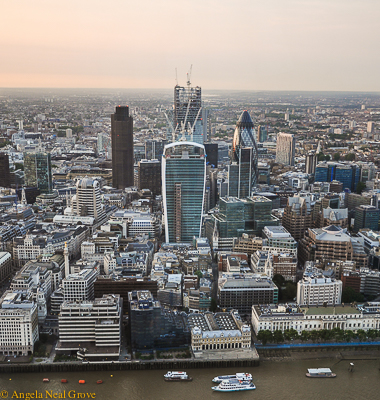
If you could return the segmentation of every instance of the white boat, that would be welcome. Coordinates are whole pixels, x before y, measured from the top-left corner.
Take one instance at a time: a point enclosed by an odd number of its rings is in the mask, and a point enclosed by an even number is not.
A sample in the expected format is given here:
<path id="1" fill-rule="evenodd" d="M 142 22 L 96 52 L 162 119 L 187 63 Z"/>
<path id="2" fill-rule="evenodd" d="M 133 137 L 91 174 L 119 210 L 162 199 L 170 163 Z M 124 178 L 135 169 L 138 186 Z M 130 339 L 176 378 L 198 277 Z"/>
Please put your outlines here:
<path id="1" fill-rule="evenodd" d="M 237 373 L 234 375 L 224 375 L 215 377 L 212 381 L 215 383 L 220 383 L 224 380 L 233 379 L 237 379 L 241 381 L 251 382 L 252 380 L 252 375 L 248 373 Z"/>
<path id="2" fill-rule="evenodd" d="M 216 391 L 225 392 L 232 392 L 237 391 L 252 390 L 256 389 L 256 387 L 253 382 L 241 381 L 237 379 L 226 379 L 221 382 L 218 386 L 212 387 L 212 390 Z"/>
<path id="3" fill-rule="evenodd" d="M 306 376 L 312 378 L 332 378 L 336 377 L 336 373 L 332 373 L 331 369 L 327 368 L 317 368 L 315 369 L 308 369 L 308 373 L 306 373 Z"/>
<path id="4" fill-rule="evenodd" d="M 191 381 L 192 379 L 186 372 L 168 371 L 164 376 L 165 381 Z"/>

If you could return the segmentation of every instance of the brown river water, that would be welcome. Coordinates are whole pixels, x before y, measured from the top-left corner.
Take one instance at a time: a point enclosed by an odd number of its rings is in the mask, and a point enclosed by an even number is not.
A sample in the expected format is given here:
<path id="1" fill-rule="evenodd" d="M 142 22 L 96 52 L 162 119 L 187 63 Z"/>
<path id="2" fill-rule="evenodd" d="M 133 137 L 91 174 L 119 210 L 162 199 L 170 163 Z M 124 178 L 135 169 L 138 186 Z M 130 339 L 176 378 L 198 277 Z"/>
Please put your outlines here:
<path id="1" fill-rule="evenodd" d="M 354 360 L 355 365 L 354 372 L 348 372 L 349 360 L 325 359 L 321 360 L 283 361 L 265 361 L 258 367 L 240 369 L 235 371 L 228 369 L 196 369 L 187 371 L 193 378 L 193 382 L 165 382 L 163 378 L 165 370 L 143 371 L 88 372 L 56 373 L 19 373 L 11 374 L 1 373 L 0 378 L 0 398 L 16 399 L 21 398 L 27 399 L 38 398 L 48 399 L 53 398 L 77 399 L 81 398 L 137 400 L 144 399 L 164 400 L 241 399 L 273 399 L 277 400 L 334 399 L 356 400 L 361 399 L 380 399 L 380 360 Z M 214 385 L 211 381 L 214 376 L 237 372 L 251 372 L 257 389 L 252 391 L 225 393 L 215 392 L 210 389 Z M 337 374 L 336 378 L 330 379 L 306 378 L 307 368 L 327 367 Z M 51 382 L 43 383 L 43 378 L 49 378 Z M 86 380 L 85 384 L 78 384 L 79 379 Z M 61 383 L 61 379 L 68 379 L 68 384 Z M 96 384 L 97 379 L 103 380 L 103 384 Z"/>

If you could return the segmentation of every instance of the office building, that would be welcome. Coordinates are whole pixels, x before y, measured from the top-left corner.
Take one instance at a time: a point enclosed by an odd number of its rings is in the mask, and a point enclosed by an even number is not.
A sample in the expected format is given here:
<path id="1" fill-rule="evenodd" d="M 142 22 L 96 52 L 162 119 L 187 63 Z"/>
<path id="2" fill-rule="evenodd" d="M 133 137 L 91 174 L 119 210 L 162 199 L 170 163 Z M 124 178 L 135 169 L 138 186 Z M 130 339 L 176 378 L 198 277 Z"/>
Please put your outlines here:
<path id="1" fill-rule="evenodd" d="M 241 115 L 238 121 L 235 129 L 230 159 L 231 163 L 228 168 L 229 185 L 228 190 L 228 196 L 240 198 L 245 198 L 250 196 L 252 192 L 252 188 L 258 183 L 258 152 L 256 143 L 254 137 L 254 132 L 253 123 L 248 111 L 244 111 Z"/>
<path id="2" fill-rule="evenodd" d="M 191 142 L 177 142 L 165 146 L 162 164 L 162 190 L 165 219 L 165 232 L 166 242 L 192 242 L 193 237 L 201 237 L 201 228 L 204 198 L 206 171 L 206 164 L 204 146 L 200 144 Z"/>
<path id="3" fill-rule="evenodd" d="M 354 232 L 358 232 L 361 229 L 367 228 L 378 232 L 379 228 L 380 210 L 374 206 L 368 205 L 361 205 L 356 207 L 355 211 Z"/>
<path id="4" fill-rule="evenodd" d="M 162 157 L 165 145 L 167 144 L 167 140 L 146 140 L 145 143 L 145 159 L 149 160 L 153 160 L 155 159 L 161 162 Z"/>
<path id="5" fill-rule="evenodd" d="M 72 203 L 72 207 L 73 211 L 77 216 L 88 217 L 94 217 L 97 222 L 101 221 L 105 218 L 105 214 L 101 200 L 100 191 L 100 184 L 97 179 L 89 178 L 84 178 L 77 181 L 76 188 L 76 195 L 73 196 Z"/>
<path id="6" fill-rule="evenodd" d="M 352 331 L 378 329 L 380 328 L 380 312 L 378 303 L 368 303 L 368 305 L 351 307 L 343 306 L 331 306 L 323 307 L 323 312 L 321 312 L 321 307 L 301 307 L 294 305 L 261 305 L 252 307 L 252 325 L 253 329 L 256 334 L 262 330 L 269 330 L 272 332 L 279 330 L 283 332 L 286 330 L 295 329 L 299 335 L 304 331 L 323 330 L 321 329 L 331 330 L 335 328 Z"/>
<path id="7" fill-rule="evenodd" d="M 268 139 L 268 132 L 267 127 L 263 125 L 259 125 L 258 128 L 257 133 L 258 141 L 261 143 L 266 142 Z"/>
<path id="8" fill-rule="evenodd" d="M 192 351 L 202 353 L 208 350 L 214 350 L 251 349 L 251 328 L 242 321 L 237 311 L 230 312 L 216 313 L 215 314 L 209 313 L 196 313 L 188 315 L 188 321 L 191 332 L 191 345 Z"/>
<path id="9" fill-rule="evenodd" d="M 239 275 L 235 273 L 224 273 L 220 279 L 219 277 L 218 292 L 219 304 L 220 308 L 229 310 L 234 309 L 239 311 L 239 313 L 245 315 L 250 314 L 252 305 L 255 304 L 269 304 L 278 302 L 278 289 L 271 279 L 266 276 L 255 274 L 243 274 Z"/>
<path id="10" fill-rule="evenodd" d="M 183 87 L 176 85 L 174 89 L 174 105 L 173 122 L 170 121 L 169 134 L 172 139 L 168 141 L 175 142 L 181 140 L 203 144 L 205 140 L 204 139 L 202 116 L 202 110 L 201 89 L 199 86 L 193 88 L 189 81 L 187 87 Z"/>
<path id="11" fill-rule="evenodd" d="M 140 190 L 145 189 L 149 189 L 153 196 L 161 195 L 162 186 L 161 179 L 161 162 L 156 159 L 147 160 L 145 159 L 138 162 L 138 189 Z"/>
<path id="12" fill-rule="evenodd" d="M 304 197 L 296 196 L 288 198 L 288 203 L 284 211 L 282 220 L 282 224 L 286 230 L 287 229 L 294 239 L 298 240 L 302 238 L 307 228 L 311 228 L 313 224 L 312 217 L 312 213 L 311 198 L 308 196 Z"/>
<path id="13" fill-rule="evenodd" d="M 301 263 L 308 261 L 316 261 L 318 260 L 322 262 L 336 260 L 351 261 L 355 261 L 357 268 L 364 268 L 367 264 L 367 256 L 359 239 L 349 236 L 346 232 L 346 230 L 338 226 L 332 225 L 320 229 L 318 228 L 308 229 L 304 238 L 299 241 L 299 259 Z"/>
<path id="14" fill-rule="evenodd" d="M 117 106 L 114 114 L 111 115 L 111 131 L 112 153 L 112 186 L 118 189 L 124 189 L 127 187 L 134 185 L 134 163 L 133 130 L 133 118 L 129 114 L 129 106 Z"/>
<path id="15" fill-rule="evenodd" d="M 8 280 L 11 276 L 12 272 L 12 266 L 13 268 L 11 254 L 8 252 L 0 252 L 0 285 L 4 285 L 3 284 L 8 282 Z"/>
<path id="16" fill-rule="evenodd" d="M 352 191 L 355 191 L 360 178 L 360 167 L 356 164 L 351 163 L 347 164 L 340 163 L 334 162 L 323 162 L 316 165 L 315 178 L 315 182 L 331 182 L 335 180 L 343 183 L 343 189 L 348 189 Z"/>
<path id="17" fill-rule="evenodd" d="M 294 166 L 295 148 L 295 142 L 296 140 L 294 134 L 282 133 L 281 132 L 277 135 L 276 154 L 276 162 L 281 164 L 286 165 Z"/>
<path id="18" fill-rule="evenodd" d="M 9 158 L 8 154 L 4 153 L 0 153 L 0 187 L 9 188 L 11 185 L 11 178 L 9 166 Z"/>
<path id="19" fill-rule="evenodd" d="M 90 361 L 100 361 L 106 358 L 108 360 L 118 360 L 120 355 L 121 337 L 122 300 L 119 295 L 109 294 L 91 301 L 64 301 L 61 306 L 58 318 L 59 334 L 59 340 L 56 350 L 60 353 L 70 353 L 76 350 L 78 359 Z"/>
<path id="20" fill-rule="evenodd" d="M 263 244 L 262 248 L 264 251 L 268 251 L 272 253 L 289 253 L 293 255 L 297 256 L 297 242 L 286 229 L 282 226 L 265 226 L 263 230 Z"/>
<path id="21" fill-rule="evenodd" d="M 316 164 L 317 166 L 318 155 L 315 153 L 310 153 L 306 155 L 305 166 L 305 173 L 314 175 L 315 174 Z"/>
<path id="22" fill-rule="evenodd" d="M 302 280 L 298 281 L 297 286 L 297 304 L 301 305 L 314 305 L 318 306 L 327 305 L 336 305 L 341 304 L 342 287 L 343 285 L 341 280 L 336 280 L 335 275 L 329 274 L 333 270 L 327 271 L 323 271 L 317 268 L 311 267 L 305 269 L 304 275 Z"/>
<path id="23" fill-rule="evenodd" d="M 0 301 L 0 354 L 7 356 L 27 356 L 33 354 L 35 342 L 39 339 L 37 305 L 34 301 L 26 297 L 25 294 L 6 291 Z"/>
<path id="24" fill-rule="evenodd" d="M 63 279 L 62 283 L 64 296 L 64 300 L 69 302 L 80 301 L 90 301 L 94 299 L 94 283 L 99 273 L 99 270 L 87 268 L 82 270 L 78 273 L 70 274 Z"/>
<path id="25" fill-rule="evenodd" d="M 50 153 L 24 153 L 24 178 L 25 186 L 30 187 L 37 187 L 41 193 L 50 193 L 53 188 L 52 180 L 51 163 L 51 157 Z"/>
<path id="26" fill-rule="evenodd" d="M 206 156 L 206 162 L 207 166 L 211 166 L 213 168 L 217 168 L 218 166 L 218 144 L 216 143 L 204 143 L 205 150 Z"/>

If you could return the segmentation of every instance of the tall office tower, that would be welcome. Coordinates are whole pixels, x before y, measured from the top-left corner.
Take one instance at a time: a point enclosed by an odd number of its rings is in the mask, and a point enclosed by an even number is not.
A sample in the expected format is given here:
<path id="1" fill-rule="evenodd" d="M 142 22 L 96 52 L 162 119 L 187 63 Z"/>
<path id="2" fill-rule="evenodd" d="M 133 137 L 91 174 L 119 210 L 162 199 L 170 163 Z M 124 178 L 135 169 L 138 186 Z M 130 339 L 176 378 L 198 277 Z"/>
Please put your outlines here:
<path id="1" fill-rule="evenodd" d="M 305 169 L 305 173 L 314 175 L 317 163 L 318 155 L 314 153 L 310 153 L 306 155 L 306 162 Z"/>
<path id="2" fill-rule="evenodd" d="M 276 156 L 276 162 L 281 164 L 286 165 L 294 166 L 295 148 L 295 138 L 293 134 L 281 133 L 281 132 L 277 135 Z"/>
<path id="3" fill-rule="evenodd" d="M 217 168 L 218 166 L 218 144 L 216 143 L 204 143 L 205 150 L 206 156 L 206 161 L 207 165 L 212 167 L 213 168 Z"/>
<path id="4" fill-rule="evenodd" d="M 311 197 L 308 196 L 302 197 L 296 195 L 296 196 L 288 198 L 288 202 L 284 212 L 282 220 L 282 224 L 296 240 L 298 240 L 304 237 L 305 231 L 309 228 L 313 227 Z"/>
<path id="5" fill-rule="evenodd" d="M 231 151 L 231 164 L 229 167 L 229 187 L 228 196 L 241 198 L 250 197 L 252 189 L 257 183 L 258 179 L 258 152 L 256 143 L 254 139 L 254 132 L 252 119 L 247 111 L 244 111 L 241 115 L 237 123 L 234 134 L 233 143 Z"/>
<path id="6" fill-rule="evenodd" d="M 202 115 L 203 135 L 203 142 L 207 142 L 206 141 L 211 139 L 210 134 L 211 127 L 210 120 L 210 112 L 208 109 L 204 108 L 202 108 Z"/>
<path id="7" fill-rule="evenodd" d="M 176 85 L 174 89 L 174 101 L 173 122 L 170 121 L 169 128 L 171 136 L 171 142 L 182 140 L 203 144 L 204 140 L 202 117 L 201 87 L 191 87 L 189 80 L 187 83 L 187 87 L 183 87 Z"/>
<path id="8" fill-rule="evenodd" d="M 315 175 L 315 182 L 331 182 L 335 180 L 343 183 L 343 189 L 348 189 L 354 192 L 358 183 L 360 179 L 361 174 L 361 170 L 360 165 L 352 163 L 342 164 L 344 163 L 330 162 L 321 162 L 316 166 Z"/>
<path id="9" fill-rule="evenodd" d="M 132 116 L 129 116 L 129 106 L 117 106 L 114 114 L 111 115 L 111 130 L 112 152 L 112 173 L 113 179 L 112 184 L 115 188 L 122 189 L 134 185 L 134 163 L 133 140 L 133 120 Z"/>
<path id="10" fill-rule="evenodd" d="M 258 128 L 257 137 L 258 135 L 258 141 L 261 143 L 266 142 L 268 138 L 267 126 L 259 125 Z"/>
<path id="11" fill-rule="evenodd" d="M 367 121 L 367 133 L 373 133 L 374 131 L 374 123 L 373 121 L 369 121 L 368 123 Z"/>
<path id="12" fill-rule="evenodd" d="M 52 182 L 51 161 L 51 157 L 50 153 L 44 153 L 24 153 L 24 176 L 25 186 L 30 187 L 37 187 L 41 193 L 50 193 L 53 188 Z"/>
<path id="13" fill-rule="evenodd" d="M 97 222 L 101 221 L 105 217 L 105 213 L 102 208 L 100 192 L 100 188 L 99 181 L 95 179 L 89 178 L 84 178 L 77 181 L 76 188 L 76 195 L 74 195 L 72 202 L 72 207 L 74 212 L 79 216 L 90 216 L 94 217 Z"/>
<path id="14" fill-rule="evenodd" d="M 9 167 L 9 158 L 8 154 L 2 153 L 0 153 L 0 187 L 2 187 L 7 188 L 11 186 L 11 177 Z"/>
<path id="15" fill-rule="evenodd" d="M 155 159 L 159 160 L 160 163 L 162 158 L 164 148 L 167 143 L 167 140 L 146 140 L 145 143 L 145 159 L 150 160 Z"/>
<path id="16" fill-rule="evenodd" d="M 183 141 L 170 144 L 165 147 L 162 162 L 162 190 L 165 218 L 165 232 L 166 242 L 192 242 L 194 236 L 200 238 L 204 198 L 206 169 L 205 149 L 203 145 L 191 142 Z"/>
<path id="17" fill-rule="evenodd" d="M 161 195 L 161 165 L 160 161 L 155 159 L 156 160 L 143 160 L 139 161 L 138 166 L 138 190 L 146 189 L 150 190 L 154 196 Z"/>

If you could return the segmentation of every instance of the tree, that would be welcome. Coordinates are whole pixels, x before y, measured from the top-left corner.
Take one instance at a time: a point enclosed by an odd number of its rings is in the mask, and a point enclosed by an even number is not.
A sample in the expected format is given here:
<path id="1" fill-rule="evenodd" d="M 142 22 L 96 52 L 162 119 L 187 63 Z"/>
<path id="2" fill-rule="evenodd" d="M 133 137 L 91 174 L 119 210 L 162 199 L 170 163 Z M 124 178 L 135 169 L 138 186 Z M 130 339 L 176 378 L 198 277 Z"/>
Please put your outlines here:
<path id="1" fill-rule="evenodd" d="M 303 341 L 307 341 L 309 339 L 309 335 L 310 336 L 308 331 L 303 330 L 301 333 L 300 338 Z"/>
<path id="2" fill-rule="evenodd" d="M 274 330 L 273 337 L 273 341 L 276 343 L 280 343 L 284 341 L 284 337 L 282 331 L 280 330 L 276 330 L 275 332 Z"/>
<path id="3" fill-rule="evenodd" d="M 357 293 L 352 287 L 348 286 L 346 288 L 342 290 L 342 303 L 351 303 L 356 301 L 357 302 L 362 302 L 364 301 L 364 297 L 361 293 Z"/>
<path id="4" fill-rule="evenodd" d="M 267 330 L 260 330 L 258 334 L 257 335 L 257 339 L 262 342 L 263 346 L 264 345 L 268 342 L 272 342 L 273 340 L 273 335 L 271 331 Z"/>
<path id="5" fill-rule="evenodd" d="M 272 281 L 275 283 L 278 288 L 280 288 L 285 285 L 285 280 L 283 276 L 279 274 L 275 274 L 273 277 Z"/>
<path id="6" fill-rule="evenodd" d="M 22 170 L 23 172 L 24 168 L 24 164 L 22 163 L 14 163 L 15 167 L 15 170 Z"/>
<path id="7" fill-rule="evenodd" d="M 346 154 L 344 158 L 346 159 L 344 160 L 350 161 L 354 161 L 356 157 L 355 154 L 356 153 L 350 153 Z"/>
<path id="8" fill-rule="evenodd" d="M 324 161 L 325 160 L 325 156 L 321 151 L 318 155 L 318 161 Z"/>
<path id="9" fill-rule="evenodd" d="M 331 158 L 331 156 L 330 155 L 326 155 L 324 158 L 325 161 L 329 161 Z"/>
<path id="10" fill-rule="evenodd" d="M 356 189 L 356 193 L 359 194 L 361 194 L 364 189 L 366 188 L 366 184 L 363 182 L 358 182 Z"/>
<path id="11" fill-rule="evenodd" d="M 338 152 L 336 153 L 334 153 L 333 157 L 335 161 L 339 161 L 341 156 L 342 155 Z"/>

